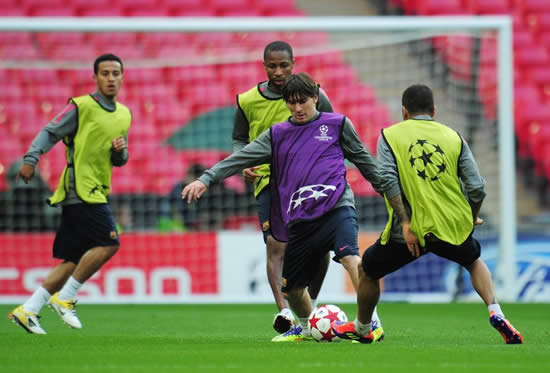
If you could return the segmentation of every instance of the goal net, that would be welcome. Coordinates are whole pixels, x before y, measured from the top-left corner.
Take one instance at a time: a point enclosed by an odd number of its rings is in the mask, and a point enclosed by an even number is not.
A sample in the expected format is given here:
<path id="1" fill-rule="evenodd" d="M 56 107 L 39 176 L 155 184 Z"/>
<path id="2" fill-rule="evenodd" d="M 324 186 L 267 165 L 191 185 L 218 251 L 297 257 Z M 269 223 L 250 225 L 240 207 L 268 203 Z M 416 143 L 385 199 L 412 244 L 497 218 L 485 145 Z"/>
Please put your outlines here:
<path id="1" fill-rule="evenodd" d="M 13 182 L 24 155 L 36 134 L 65 107 L 68 98 L 94 92 L 92 61 L 102 53 L 115 53 L 124 61 L 124 81 L 118 99 L 132 110 L 133 122 L 129 137 L 129 164 L 114 170 L 110 203 L 122 234 L 122 250 L 82 288 L 82 299 L 93 302 L 272 302 L 265 272 L 265 251 L 251 188 L 237 175 L 208 191 L 198 205 L 187 205 L 179 199 L 182 185 L 230 154 L 236 95 L 267 79 L 262 63 L 263 49 L 270 41 L 281 40 L 291 43 L 296 60 L 295 71 L 306 71 L 323 87 L 335 110 L 349 116 L 366 147 L 375 154 L 380 129 L 400 120 L 402 91 L 412 83 L 425 83 L 434 89 L 438 120 L 459 131 L 469 142 L 489 189 L 481 214 L 486 224 L 476 229 L 475 236 L 490 248 L 483 253 L 495 275 L 501 298 L 511 297 L 515 275 L 515 226 L 514 165 L 510 23 L 505 17 L 393 18 L 179 18 L 10 18 L 0 20 L 0 120 L 4 133 L 0 141 L 0 302 L 18 302 L 32 292 L 55 262 L 51 257 L 51 246 L 61 209 L 48 207 L 43 201 L 54 189 L 65 164 L 63 143 L 57 145 L 40 159 L 37 176 L 28 184 Z M 383 300 L 446 300 L 452 297 L 468 298 L 473 291 L 455 265 L 430 254 L 385 278 Z M 388 218 L 382 199 L 350 163 L 347 178 L 355 193 L 360 230 L 360 244 L 363 249 L 374 242 Z M 354 294 L 343 270 L 333 262 L 321 293 L 320 301 L 354 301 Z"/>

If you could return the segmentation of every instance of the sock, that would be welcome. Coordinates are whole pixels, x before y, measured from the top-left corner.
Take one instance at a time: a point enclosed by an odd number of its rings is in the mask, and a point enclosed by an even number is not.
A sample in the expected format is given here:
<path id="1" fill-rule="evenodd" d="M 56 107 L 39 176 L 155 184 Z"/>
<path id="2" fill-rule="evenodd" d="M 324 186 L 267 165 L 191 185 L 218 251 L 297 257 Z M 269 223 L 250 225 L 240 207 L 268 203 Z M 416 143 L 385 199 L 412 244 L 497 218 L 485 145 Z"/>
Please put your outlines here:
<path id="1" fill-rule="evenodd" d="M 59 293 L 59 299 L 63 301 L 65 301 L 74 300 L 78 291 L 82 285 L 81 283 L 76 280 L 71 275 L 64 285 Z"/>
<path id="2" fill-rule="evenodd" d="M 499 303 L 489 304 L 488 309 L 489 313 L 493 312 L 498 315 L 504 318 L 504 315 L 502 310 L 501 309 Z"/>
<path id="3" fill-rule="evenodd" d="M 302 328 L 302 333 L 305 335 L 310 335 L 308 327 L 308 322 L 309 318 L 308 317 L 302 318 L 298 317 L 299 323 Z"/>
<path id="4" fill-rule="evenodd" d="M 381 328 L 382 326 L 382 325 L 381 321 L 377 312 L 377 307 L 375 307 L 372 316 L 372 321 L 376 321 Z"/>
<path id="5" fill-rule="evenodd" d="M 371 329 L 371 322 L 369 322 L 365 324 L 362 323 L 356 318 L 354 322 L 356 331 L 360 334 L 365 335 L 369 334 L 369 333 Z"/>
<path id="6" fill-rule="evenodd" d="M 313 309 L 316 309 L 317 307 L 317 299 L 311 299 L 311 301 Z"/>
<path id="7" fill-rule="evenodd" d="M 23 309 L 28 312 L 35 313 L 33 314 L 38 314 L 43 306 L 44 306 L 51 296 L 49 292 L 44 288 L 41 285 L 23 305 Z"/>

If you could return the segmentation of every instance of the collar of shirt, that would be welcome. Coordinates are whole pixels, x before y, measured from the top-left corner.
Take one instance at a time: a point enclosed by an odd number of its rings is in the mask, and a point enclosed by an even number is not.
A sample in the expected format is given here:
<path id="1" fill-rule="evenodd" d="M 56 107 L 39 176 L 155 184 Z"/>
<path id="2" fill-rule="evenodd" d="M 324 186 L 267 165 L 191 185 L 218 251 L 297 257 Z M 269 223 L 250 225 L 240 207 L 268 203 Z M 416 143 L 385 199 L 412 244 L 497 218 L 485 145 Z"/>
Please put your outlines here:
<path id="1" fill-rule="evenodd" d="M 433 121 L 433 119 L 430 115 L 424 114 L 423 115 L 419 115 L 415 116 L 412 118 L 410 119 L 421 120 L 428 120 Z"/>
<path id="2" fill-rule="evenodd" d="M 98 103 L 105 109 L 109 111 L 114 111 L 116 108 L 116 101 L 113 99 L 107 97 L 102 94 L 98 91 L 97 91 L 92 94 L 92 96 L 93 96 L 97 99 Z"/>

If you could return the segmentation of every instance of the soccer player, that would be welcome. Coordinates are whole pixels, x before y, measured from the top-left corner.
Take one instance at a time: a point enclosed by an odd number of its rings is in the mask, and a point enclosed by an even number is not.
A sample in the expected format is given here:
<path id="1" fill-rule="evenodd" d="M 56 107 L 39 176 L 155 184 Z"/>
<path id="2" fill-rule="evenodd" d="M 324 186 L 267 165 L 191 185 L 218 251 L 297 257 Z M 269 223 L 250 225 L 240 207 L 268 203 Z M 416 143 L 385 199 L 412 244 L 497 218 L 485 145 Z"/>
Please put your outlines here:
<path id="1" fill-rule="evenodd" d="M 282 334 L 273 338 L 273 342 L 302 341 L 310 337 L 307 327 L 308 317 L 313 309 L 310 296 L 306 289 L 319 270 L 319 264 L 329 251 L 334 251 L 334 260 L 345 267 L 357 291 L 360 260 L 357 245 L 357 225 L 353 193 L 345 177 L 346 171 L 344 159 L 348 159 L 357 166 L 364 177 L 371 182 L 377 191 L 384 192 L 388 189 L 379 176 L 377 164 L 360 141 L 350 120 L 340 113 L 318 113 L 316 106 L 318 99 L 318 87 L 307 73 L 291 74 L 282 88 L 282 94 L 292 118 L 273 126 L 248 145 L 208 170 L 197 180 L 185 187 L 181 196 L 189 202 L 198 200 L 213 182 L 218 182 L 242 169 L 264 163 L 271 163 L 271 220 L 280 219 L 285 223 L 272 226 L 272 236 L 281 241 L 288 241 L 282 271 L 282 291 L 299 320 L 299 324 Z M 375 321 L 375 329 L 382 337 L 383 333 L 380 323 Z M 387 195 L 392 203 L 394 196 Z"/>
<path id="2" fill-rule="evenodd" d="M 118 233 L 107 199 L 110 190 L 112 166 L 124 166 L 128 159 L 127 140 L 131 119 L 130 110 L 116 100 L 123 78 L 123 65 L 120 58 L 112 54 L 98 56 L 93 65 L 97 91 L 92 94 L 71 98 L 66 108 L 41 130 L 33 141 L 16 176 L 17 181 L 20 177 L 26 184 L 32 179 L 41 154 L 48 152 L 56 143 L 62 140 L 66 147 L 67 163 L 56 190 L 49 200 L 50 205 L 61 205 L 62 217 L 53 246 L 53 257 L 63 260 L 51 270 L 41 285 L 26 302 L 12 311 L 10 318 L 29 333 L 46 334 L 39 321 L 38 313 L 47 302 L 65 323 L 74 328 L 83 327 L 75 310 L 76 296 L 83 283 L 116 253 L 120 245 Z"/>
<path id="3" fill-rule="evenodd" d="M 283 99 L 281 92 L 281 88 L 293 70 L 295 64 L 292 47 L 288 43 L 281 41 L 274 41 L 267 45 L 264 50 L 263 62 L 268 80 L 260 83 L 245 92 L 238 95 L 237 100 L 238 109 L 235 114 L 233 133 L 233 152 L 239 151 L 274 124 L 285 121 L 290 117 L 290 112 Z M 258 214 L 266 248 L 267 260 L 267 275 L 279 312 L 275 316 L 273 323 L 274 329 L 280 333 L 288 331 L 294 323 L 294 316 L 288 307 L 288 303 L 280 291 L 283 260 L 284 256 L 286 243 L 276 240 L 273 236 L 271 231 L 275 222 L 270 220 L 271 197 L 270 190 L 270 169 L 268 163 L 251 168 L 246 168 L 241 172 L 248 183 L 254 183 Z M 330 258 L 327 253 L 325 260 L 320 263 L 322 267 L 317 276 L 311 283 L 308 290 L 315 303 L 327 270 Z M 321 89 L 316 107 L 320 112 L 333 112 L 329 99 Z"/>
<path id="4" fill-rule="evenodd" d="M 486 193 L 484 180 L 481 176 L 469 146 L 459 134 L 447 126 L 434 121 L 435 108 L 432 90 L 424 85 L 412 85 L 405 90 L 402 96 L 402 113 L 403 121 L 383 130 L 377 146 L 380 172 L 391 185 L 392 191 L 398 190 L 403 199 L 388 207 L 389 221 L 380 238 L 363 254 L 357 298 L 358 312 L 356 320 L 348 323 L 333 322 L 333 332 L 342 338 L 356 340 L 363 343 L 372 343 L 377 337 L 371 326 L 371 315 L 379 299 L 380 291 L 379 279 L 430 252 L 460 264 L 469 271 L 473 287 L 488 307 L 490 324 L 502 335 L 507 344 L 523 344 L 523 337 L 506 319 L 497 301 L 490 272 L 480 256 L 480 244 L 472 235 L 474 226 L 484 223 L 478 214 Z"/>

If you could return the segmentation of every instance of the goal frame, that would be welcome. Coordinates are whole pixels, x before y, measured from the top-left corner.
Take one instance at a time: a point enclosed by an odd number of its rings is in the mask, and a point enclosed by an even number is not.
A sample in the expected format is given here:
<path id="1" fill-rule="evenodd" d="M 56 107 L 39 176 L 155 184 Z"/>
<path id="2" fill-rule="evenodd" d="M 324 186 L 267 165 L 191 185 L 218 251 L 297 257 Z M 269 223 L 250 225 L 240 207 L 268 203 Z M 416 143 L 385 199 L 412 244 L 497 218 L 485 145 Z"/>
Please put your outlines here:
<path id="1" fill-rule="evenodd" d="M 170 17 L 134 17 L 130 18 L 116 17 L 103 18 L 41 17 L 0 17 L 0 32 L 178 32 L 223 32 L 304 31 L 349 32 L 418 31 L 439 32 L 443 33 L 466 31 L 495 31 L 498 37 L 498 52 L 497 56 L 498 74 L 498 141 L 500 205 L 498 258 L 494 276 L 497 289 L 501 299 L 507 301 L 515 301 L 515 282 L 517 277 L 516 256 L 517 235 L 515 181 L 514 111 L 513 104 L 513 63 L 512 22 L 509 16 L 448 16 L 426 17 L 391 16 L 375 17 L 228 17 L 223 18 L 211 17 Z"/>

